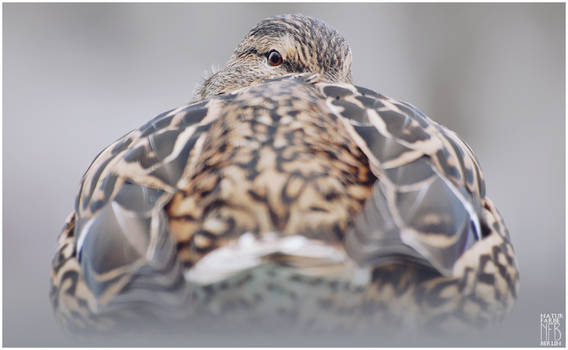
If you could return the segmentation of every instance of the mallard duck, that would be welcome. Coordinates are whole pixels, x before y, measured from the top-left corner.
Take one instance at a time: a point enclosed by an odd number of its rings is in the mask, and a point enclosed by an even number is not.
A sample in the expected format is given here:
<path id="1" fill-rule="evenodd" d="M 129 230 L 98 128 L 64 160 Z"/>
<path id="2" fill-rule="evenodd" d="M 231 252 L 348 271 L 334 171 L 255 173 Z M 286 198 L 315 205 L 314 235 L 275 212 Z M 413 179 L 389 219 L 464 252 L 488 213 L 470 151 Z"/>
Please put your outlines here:
<path id="1" fill-rule="evenodd" d="M 255 322 L 265 327 L 289 326 L 304 329 L 373 329 L 405 326 L 431 329 L 451 329 L 459 326 L 486 325 L 502 319 L 511 309 L 518 293 L 519 279 L 510 235 L 499 212 L 486 194 L 483 173 L 471 148 L 452 131 L 431 120 L 414 106 L 353 84 L 351 74 L 352 52 L 341 34 L 318 19 L 300 15 L 281 15 L 263 20 L 248 32 L 224 67 L 201 82 L 193 102 L 161 114 L 115 141 L 98 155 L 84 174 L 74 209 L 61 232 L 51 271 L 51 298 L 57 319 L 65 328 L 109 330 L 122 325 L 144 322 L 219 320 L 231 325 Z"/>

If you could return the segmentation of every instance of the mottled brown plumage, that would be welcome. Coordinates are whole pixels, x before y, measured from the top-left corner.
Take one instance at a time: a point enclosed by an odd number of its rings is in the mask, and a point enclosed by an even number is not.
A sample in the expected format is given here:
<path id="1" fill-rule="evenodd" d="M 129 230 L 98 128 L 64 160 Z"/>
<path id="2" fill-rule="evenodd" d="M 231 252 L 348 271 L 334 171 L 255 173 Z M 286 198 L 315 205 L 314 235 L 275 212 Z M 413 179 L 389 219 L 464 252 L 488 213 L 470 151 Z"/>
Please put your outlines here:
<path id="1" fill-rule="evenodd" d="M 84 175 L 75 209 L 61 233 L 51 272 L 51 297 L 57 318 L 66 328 L 111 330 L 126 325 L 171 321 L 191 324 L 206 320 L 225 325 L 245 324 L 261 328 L 287 328 L 376 332 L 405 326 L 436 329 L 489 325 L 503 318 L 511 309 L 518 292 L 518 272 L 508 230 L 491 200 L 486 196 L 484 178 L 474 153 L 456 134 L 423 115 L 416 107 L 351 84 L 351 53 L 342 36 L 322 22 L 299 14 L 265 19 L 248 33 L 224 68 L 203 82 L 196 102 L 162 114 L 108 146 L 97 157 Z M 284 58 L 275 65 L 268 60 L 274 49 Z"/>
<path id="2" fill-rule="evenodd" d="M 330 82 L 351 82 L 351 69 L 352 57 L 350 48 L 344 38 L 332 28 L 317 19 L 299 15 L 285 15 L 268 18 L 253 27 L 237 47 L 229 60 L 221 70 L 213 74 L 203 82 L 197 93 L 198 99 L 204 99 L 211 96 L 229 92 L 269 79 L 292 73 L 318 73 Z M 277 50 L 283 57 L 284 63 L 276 68 L 267 64 L 266 59 L 271 50 Z"/>
<path id="3" fill-rule="evenodd" d="M 245 94 L 235 96 L 231 101 L 222 107 L 223 115 L 211 127 L 192 178 L 174 196 L 167 208 L 172 231 L 181 249 L 180 256 L 189 265 L 224 242 L 234 239 L 246 232 L 260 233 L 275 232 L 290 235 L 301 233 L 308 237 L 339 245 L 355 214 L 360 211 L 363 203 L 369 197 L 376 178 L 370 171 L 368 160 L 336 118 L 320 112 L 326 109 L 325 101 L 308 86 L 278 82 L 253 87 Z M 250 104 L 255 97 L 264 99 L 261 104 Z M 296 99 L 290 101 L 292 94 Z"/>

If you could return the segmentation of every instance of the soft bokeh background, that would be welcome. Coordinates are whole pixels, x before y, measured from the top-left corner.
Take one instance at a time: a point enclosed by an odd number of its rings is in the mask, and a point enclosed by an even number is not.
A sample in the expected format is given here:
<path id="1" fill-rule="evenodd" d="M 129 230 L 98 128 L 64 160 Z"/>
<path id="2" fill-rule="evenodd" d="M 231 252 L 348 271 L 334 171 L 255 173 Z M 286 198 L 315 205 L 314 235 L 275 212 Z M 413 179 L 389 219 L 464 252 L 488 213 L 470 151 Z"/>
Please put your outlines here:
<path id="1" fill-rule="evenodd" d="M 101 339 L 97 344 L 163 345 L 371 345 L 538 346 L 540 313 L 565 311 L 565 4 L 30 4 L 3 4 L 3 332 L 4 346 L 61 346 L 79 344 L 63 335 L 53 320 L 48 297 L 49 266 L 60 228 L 72 208 L 80 178 L 94 157 L 106 145 L 161 112 L 188 102 L 205 69 L 222 64 L 248 29 L 264 17 L 282 13 L 302 13 L 319 17 L 339 30 L 350 43 L 354 55 L 353 76 L 356 83 L 416 105 L 434 119 L 458 132 L 475 150 L 486 174 L 488 193 L 503 214 L 513 236 L 521 274 L 521 294 L 514 311 L 500 327 L 459 339 L 443 338 L 437 340 L 387 339 L 290 339 L 277 343 L 259 339 L 218 336 L 176 343 L 170 338 L 151 337 L 116 343 Z"/>

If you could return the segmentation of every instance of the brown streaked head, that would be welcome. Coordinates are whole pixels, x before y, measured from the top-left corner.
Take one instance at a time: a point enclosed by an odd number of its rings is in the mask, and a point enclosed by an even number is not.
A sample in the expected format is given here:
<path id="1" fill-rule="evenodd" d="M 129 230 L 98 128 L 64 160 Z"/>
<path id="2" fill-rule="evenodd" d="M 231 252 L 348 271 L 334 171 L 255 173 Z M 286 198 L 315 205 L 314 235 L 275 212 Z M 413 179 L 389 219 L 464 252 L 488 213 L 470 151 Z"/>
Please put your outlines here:
<path id="1" fill-rule="evenodd" d="M 294 73 L 318 73 L 326 80 L 330 82 L 351 82 L 351 50 L 342 35 L 323 22 L 315 18 L 301 15 L 281 15 L 265 19 L 251 29 L 235 50 L 229 60 L 222 69 L 214 73 L 201 84 L 197 91 L 196 99 L 203 99 L 211 96 L 230 92 L 264 80 Z"/>

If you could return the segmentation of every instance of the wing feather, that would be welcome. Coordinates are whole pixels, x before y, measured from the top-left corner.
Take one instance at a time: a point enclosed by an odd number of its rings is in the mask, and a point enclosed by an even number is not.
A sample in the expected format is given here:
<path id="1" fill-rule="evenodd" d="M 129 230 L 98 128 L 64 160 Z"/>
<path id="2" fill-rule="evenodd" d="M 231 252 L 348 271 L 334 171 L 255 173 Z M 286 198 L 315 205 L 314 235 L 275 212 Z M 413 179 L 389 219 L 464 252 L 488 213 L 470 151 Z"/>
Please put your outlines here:
<path id="1" fill-rule="evenodd" d="M 369 159 L 371 168 L 378 180 L 362 212 L 356 220 L 355 228 L 346 238 L 347 248 L 357 261 L 377 264 L 397 258 L 413 259 L 431 266 L 444 275 L 450 275 L 456 262 L 476 241 L 482 239 L 485 221 L 482 208 L 485 201 L 485 187 L 480 166 L 469 146 L 453 132 L 428 118 L 414 106 L 382 95 L 367 89 L 346 84 L 317 83 L 320 92 L 325 95 L 328 106 L 341 121 L 353 139 Z"/>
<path id="2" fill-rule="evenodd" d="M 208 101 L 187 105 L 161 114 L 138 129 L 132 131 L 110 145 L 97 156 L 83 177 L 72 218 L 61 235 L 57 256 L 66 258 L 54 259 L 52 273 L 52 293 L 57 316 L 62 323 L 83 324 L 67 321 L 85 313 L 84 320 L 95 320 L 97 315 L 105 315 L 119 310 L 129 304 L 138 304 L 140 309 L 153 309 L 153 314 L 183 317 L 188 310 L 179 306 L 186 304 L 191 295 L 183 276 L 183 268 L 178 259 L 174 238 L 169 231 L 168 220 L 163 208 L 196 166 L 195 162 L 198 157 L 209 127 L 219 115 L 210 111 L 218 101 Z M 82 306 L 65 299 L 63 290 L 70 282 L 74 287 L 72 300 L 88 300 Z M 74 313 L 67 309 L 75 305 Z"/>

